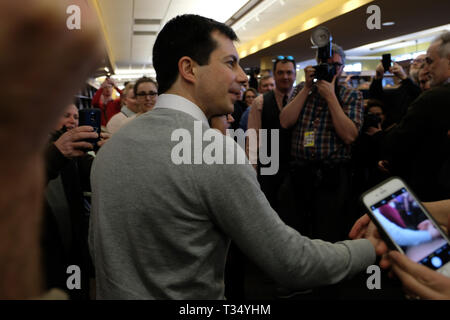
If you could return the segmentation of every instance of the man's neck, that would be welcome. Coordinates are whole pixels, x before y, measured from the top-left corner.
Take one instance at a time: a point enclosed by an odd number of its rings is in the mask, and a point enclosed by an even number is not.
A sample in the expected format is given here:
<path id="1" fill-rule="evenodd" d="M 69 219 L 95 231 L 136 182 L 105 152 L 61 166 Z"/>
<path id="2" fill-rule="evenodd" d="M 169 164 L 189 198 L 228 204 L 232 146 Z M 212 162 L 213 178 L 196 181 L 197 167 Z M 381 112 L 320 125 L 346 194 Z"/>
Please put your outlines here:
<path id="1" fill-rule="evenodd" d="M 277 87 L 273 90 L 277 93 L 281 95 L 289 95 L 292 90 L 292 87 L 287 90 L 281 90 Z"/>

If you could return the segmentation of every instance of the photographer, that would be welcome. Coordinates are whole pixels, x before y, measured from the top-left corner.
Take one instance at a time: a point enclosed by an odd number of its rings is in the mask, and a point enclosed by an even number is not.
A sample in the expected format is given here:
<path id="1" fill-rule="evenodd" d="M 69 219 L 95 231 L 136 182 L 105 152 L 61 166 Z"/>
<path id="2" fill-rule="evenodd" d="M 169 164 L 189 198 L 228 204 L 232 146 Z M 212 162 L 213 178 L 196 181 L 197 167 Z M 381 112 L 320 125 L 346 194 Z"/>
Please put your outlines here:
<path id="1" fill-rule="evenodd" d="M 352 161 L 355 170 L 353 184 L 354 194 L 358 196 L 368 189 L 387 178 L 387 174 L 379 169 L 377 164 L 380 158 L 381 148 L 378 136 L 385 130 L 385 122 L 384 105 L 381 101 L 373 99 L 368 100 L 364 120 L 364 124 L 361 131 L 362 133 L 358 138 L 354 145 Z"/>
<path id="2" fill-rule="evenodd" d="M 306 81 L 296 87 L 293 94 L 294 98 L 290 102 L 280 113 L 280 122 L 283 128 L 293 128 L 291 156 L 295 159 L 291 164 L 290 172 L 284 184 L 284 194 L 291 194 L 292 199 L 281 200 L 286 207 L 283 211 L 283 218 L 286 223 L 297 229 L 305 235 L 330 241 L 337 241 L 346 238 L 347 223 L 352 219 L 345 208 L 350 197 L 351 185 L 351 173 L 352 144 L 358 136 L 363 122 L 363 100 L 361 92 L 338 84 L 337 80 L 341 74 L 345 63 L 345 54 L 342 48 L 332 43 L 330 58 L 324 61 L 318 59 L 318 63 L 327 63 L 334 75 L 331 82 L 324 80 L 313 81 L 316 76 L 316 67 L 309 66 L 305 68 Z M 293 203 L 295 208 L 288 207 L 287 203 Z"/>

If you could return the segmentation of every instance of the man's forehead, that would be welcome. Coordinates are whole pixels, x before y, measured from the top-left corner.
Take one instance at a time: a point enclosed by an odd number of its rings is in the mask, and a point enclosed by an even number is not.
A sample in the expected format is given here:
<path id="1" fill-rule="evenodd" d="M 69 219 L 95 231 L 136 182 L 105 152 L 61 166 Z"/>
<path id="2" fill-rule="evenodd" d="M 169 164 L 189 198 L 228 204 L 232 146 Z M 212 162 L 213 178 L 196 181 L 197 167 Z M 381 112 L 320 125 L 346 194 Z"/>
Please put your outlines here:
<path id="1" fill-rule="evenodd" d="M 294 63 L 290 61 L 279 61 L 276 66 L 276 71 L 283 70 L 283 71 L 290 70 L 294 70 L 295 68 Z"/>
<path id="2" fill-rule="evenodd" d="M 260 80 L 264 83 L 270 83 L 274 82 L 274 81 L 273 77 L 271 77 L 266 79 Z"/>

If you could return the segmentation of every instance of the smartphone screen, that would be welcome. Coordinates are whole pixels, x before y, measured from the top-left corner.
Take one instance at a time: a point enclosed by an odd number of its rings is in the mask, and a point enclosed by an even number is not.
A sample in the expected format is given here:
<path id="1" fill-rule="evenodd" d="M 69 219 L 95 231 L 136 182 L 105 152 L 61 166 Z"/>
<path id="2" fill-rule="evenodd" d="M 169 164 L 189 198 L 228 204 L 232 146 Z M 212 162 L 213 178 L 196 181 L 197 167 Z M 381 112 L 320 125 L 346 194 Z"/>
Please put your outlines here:
<path id="1" fill-rule="evenodd" d="M 382 57 L 382 62 L 385 73 L 388 72 L 389 72 L 389 68 L 390 68 L 392 63 L 391 58 L 391 54 L 383 54 Z"/>
<path id="2" fill-rule="evenodd" d="M 79 110 L 79 126 L 87 125 L 93 127 L 95 132 L 97 132 L 99 136 L 100 137 L 101 129 L 101 110 L 97 108 L 89 108 L 85 109 Z M 97 138 L 98 139 L 87 139 L 86 141 L 93 144 L 95 148 L 97 143 L 100 139 L 101 138 Z"/>
<path id="3" fill-rule="evenodd" d="M 404 253 L 412 260 L 427 266 L 435 270 L 440 268 L 450 262 L 450 248 L 449 243 L 443 232 L 425 210 L 419 202 L 408 190 L 405 186 L 393 192 L 388 192 L 385 197 L 375 203 L 371 204 L 369 208 L 373 216 L 398 249 Z"/>

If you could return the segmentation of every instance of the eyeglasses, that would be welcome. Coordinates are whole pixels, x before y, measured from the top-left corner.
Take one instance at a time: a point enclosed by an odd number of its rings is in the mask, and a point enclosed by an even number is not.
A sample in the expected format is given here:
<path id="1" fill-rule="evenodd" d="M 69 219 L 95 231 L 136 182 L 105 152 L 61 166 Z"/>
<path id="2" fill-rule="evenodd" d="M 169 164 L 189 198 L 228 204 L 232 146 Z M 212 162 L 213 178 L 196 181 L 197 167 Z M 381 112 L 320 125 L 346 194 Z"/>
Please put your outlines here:
<path id="1" fill-rule="evenodd" d="M 276 61 L 295 61 L 293 57 L 294 56 L 283 56 L 281 55 L 276 57 Z"/>
<path id="2" fill-rule="evenodd" d="M 341 67 L 342 66 L 344 65 L 341 63 L 336 62 L 334 63 L 333 64 L 333 65 L 336 69 Z"/>
<path id="3" fill-rule="evenodd" d="M 158 93 L 154 91 L 149 91 L 151 92 L 140 92 L 135 95 L 139 97 L 144 97 L 149 96 L 154 97 L 158 95 Z"/>
<path id="4" fill-rule="evenodd" d="M 425 62 L 425 59 L 415 59 L 411 61 L 411 64 L 420 64 Z"/>

